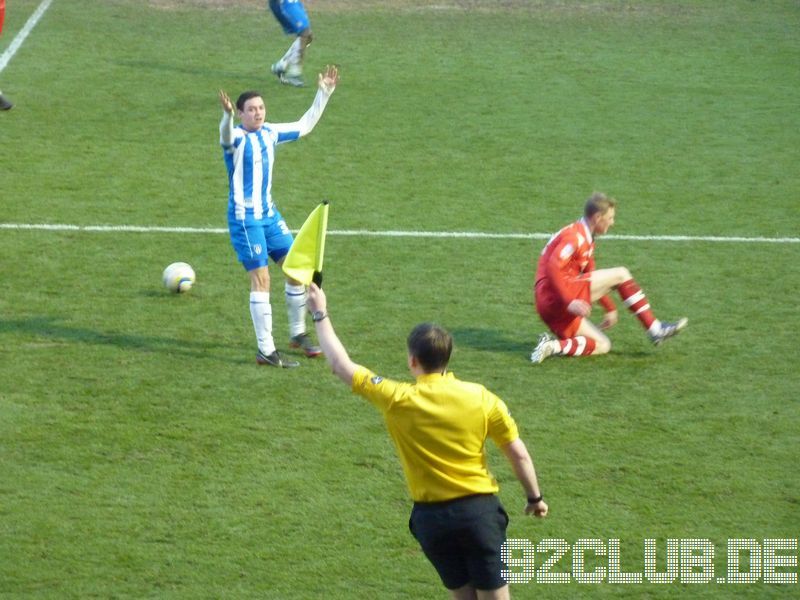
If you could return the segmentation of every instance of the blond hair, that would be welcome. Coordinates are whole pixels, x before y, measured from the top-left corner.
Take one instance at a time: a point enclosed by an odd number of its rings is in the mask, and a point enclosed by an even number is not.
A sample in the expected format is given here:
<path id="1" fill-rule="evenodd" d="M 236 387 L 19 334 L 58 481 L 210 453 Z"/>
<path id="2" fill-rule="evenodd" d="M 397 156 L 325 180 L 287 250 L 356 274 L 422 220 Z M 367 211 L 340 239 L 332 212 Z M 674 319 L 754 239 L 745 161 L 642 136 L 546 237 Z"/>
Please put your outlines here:
<path id="1" fill-rule="evenodd" d="M 609 209 L 616 207 L 616 201 L 615 199 L 600 192 L 595 192 L 586 200 L 584 211 L 584 216 L 589 219 L 596 214 L 604 215 Z"/>

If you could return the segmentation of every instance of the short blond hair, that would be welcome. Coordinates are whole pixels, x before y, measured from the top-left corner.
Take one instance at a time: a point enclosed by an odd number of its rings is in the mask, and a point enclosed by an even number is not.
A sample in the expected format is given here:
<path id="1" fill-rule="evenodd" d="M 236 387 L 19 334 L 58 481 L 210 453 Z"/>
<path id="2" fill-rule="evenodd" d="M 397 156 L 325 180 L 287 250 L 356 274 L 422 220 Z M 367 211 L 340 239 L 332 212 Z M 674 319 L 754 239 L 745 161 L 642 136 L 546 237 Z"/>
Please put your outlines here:
<path id="1" fill-rule="evenodd" d="M 593 192 L 591 196 L 587 199 L 584 209 L 584 216 L 589 219 L 596 214 L 604 215 L 610 208 L 615 208 L 617 203 L 615 199 L 601 192 Z"/>

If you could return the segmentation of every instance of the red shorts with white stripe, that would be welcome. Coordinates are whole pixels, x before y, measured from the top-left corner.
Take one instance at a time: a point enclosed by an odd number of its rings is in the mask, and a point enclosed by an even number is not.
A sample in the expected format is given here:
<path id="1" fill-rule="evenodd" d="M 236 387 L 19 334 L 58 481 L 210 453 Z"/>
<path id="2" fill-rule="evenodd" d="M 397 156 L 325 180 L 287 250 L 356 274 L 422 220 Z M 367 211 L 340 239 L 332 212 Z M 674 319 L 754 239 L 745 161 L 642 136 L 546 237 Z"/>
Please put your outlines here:
<path id="1" fill-rule="evenodd" d="M 541 279 L 536 285 L 534 292 L 534 298 L 537 311 L 540 317 L 553 333 L 561 339 L 571 338 L 575 336 L 583 318 L 572 314 L 567 311 L 567 306 L 546 279 Z M 584 300 L 590 303 L 590 283 L 588 279 L 574 281 L 570 288 L 569 294 L 572 298 Z"/>

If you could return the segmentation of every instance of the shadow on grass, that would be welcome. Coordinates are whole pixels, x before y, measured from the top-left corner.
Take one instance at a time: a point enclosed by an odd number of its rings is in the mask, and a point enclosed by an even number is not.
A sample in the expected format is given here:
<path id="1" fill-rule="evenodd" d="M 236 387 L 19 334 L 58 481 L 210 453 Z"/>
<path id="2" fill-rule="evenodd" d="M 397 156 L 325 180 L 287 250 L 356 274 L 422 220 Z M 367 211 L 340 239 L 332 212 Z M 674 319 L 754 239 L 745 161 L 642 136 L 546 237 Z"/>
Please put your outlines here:
<path id="1" fill-rule="evenodd" d="M 58 323 L 54 317 L 33 317 L 28 319 L 10 320 L 0 320 L 0 334 L 7 333 L 25 334 L 57 341 L 95 345 L 108 345 L 131 351 L 156 352 L 163 352 L 173 355 L 181 355 L 191 358 L 206 358 L 221 354 L 220 350 L 223 346 L 208 342 L 199 342 L 183 339 L 112 332 L 104 332 L 82 327 L 74 327 Z M 237 363 L 240 361 L 228 361 Z"/>
<path id="2" fill-rule="evenodd" d="M 527 358 L 536 345 L 538 334 L 530 334 L 523 332 L 516 338 L 509 338 L 499 331 L 490 329 L 472 328 L 455 328 L 449 330 L 453 337 L 455 345 L 491 352 L 502 352 L 510 354 L 521 354 Z M 650 348 L 646 349 L 637 349 L 626 343 L 627 348 L 617 344 L 611 351 L 614 356 L 593 356 L 592 360 L 601 359 L 614 363 L 614 358 L 625 359 L 627 363 L 632 360 L 637 361 L 648 362 L 653 360 L 654 350 Z M 554 357 L 559 358 L 573 360 L 569 357 Z"/>
<path id="3" fill-rule="evenodd" d="M 535 340 L 533 336 L 529 336 L 523 333 L 518 337 L 511 339 L 498 330 L 478 328 L 455 328 L 449 330 L 454 339 L 455 345 L 468 347 L 479 350 L 494 352 L 505 352 L 510 354 L 529 353 L 535 345 Z"/>

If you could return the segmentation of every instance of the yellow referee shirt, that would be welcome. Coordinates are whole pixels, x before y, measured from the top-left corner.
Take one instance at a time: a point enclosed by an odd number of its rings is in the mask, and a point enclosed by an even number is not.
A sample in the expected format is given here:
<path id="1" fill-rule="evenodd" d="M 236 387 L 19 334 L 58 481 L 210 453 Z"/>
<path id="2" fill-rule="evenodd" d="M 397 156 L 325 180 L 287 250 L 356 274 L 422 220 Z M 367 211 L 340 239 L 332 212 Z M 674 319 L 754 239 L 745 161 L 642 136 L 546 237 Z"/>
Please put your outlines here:
<path id="1" fill-rule="evenodd" d="M 458 380 L 452 373 L 421 375 L 414 384 L 385 379 L 360 366 L 353 375 L 352 390 L 370 401 L 383 413 L 388 430 L 397 448 L 412 499 L 418 502 L 439 502 L 474 494 L 495 493 L 500 489 L 488 469 L 485 453 L 485 440 L 489 437 L 500 447 L 518 439 L 518 429 L 504 402 L 481 385 Z"/>

